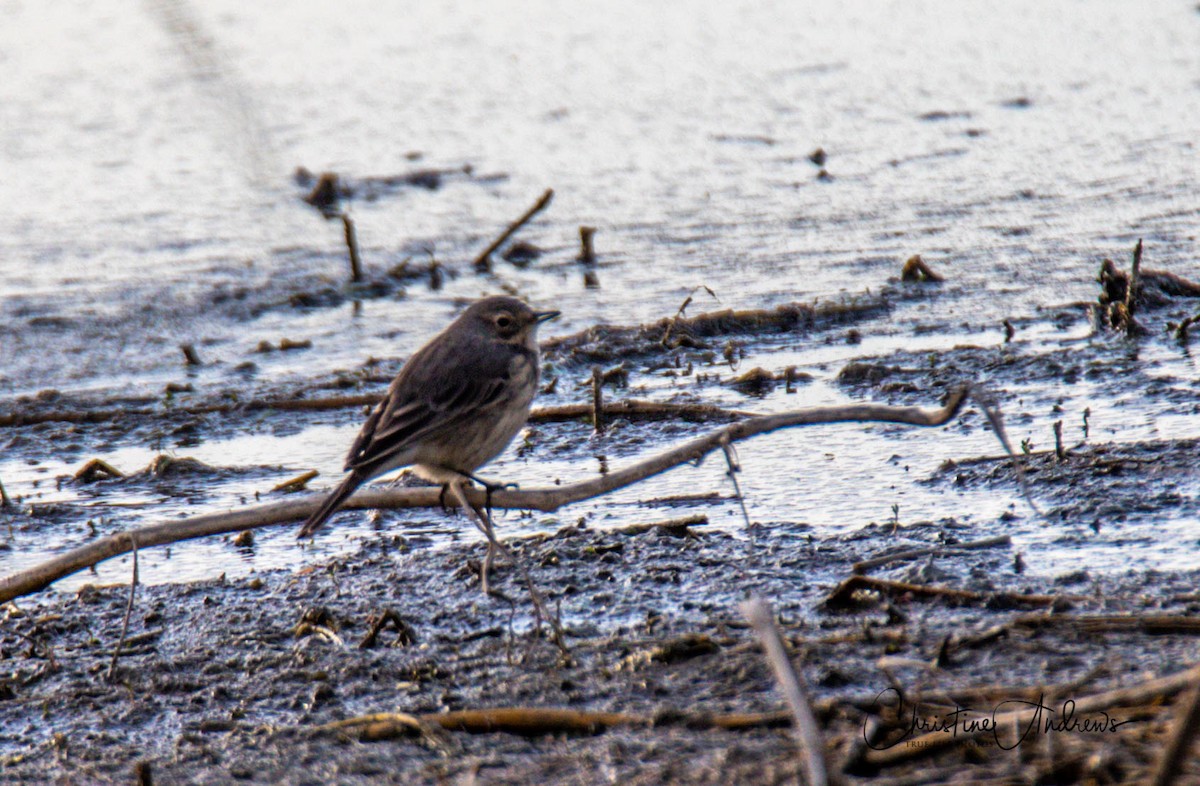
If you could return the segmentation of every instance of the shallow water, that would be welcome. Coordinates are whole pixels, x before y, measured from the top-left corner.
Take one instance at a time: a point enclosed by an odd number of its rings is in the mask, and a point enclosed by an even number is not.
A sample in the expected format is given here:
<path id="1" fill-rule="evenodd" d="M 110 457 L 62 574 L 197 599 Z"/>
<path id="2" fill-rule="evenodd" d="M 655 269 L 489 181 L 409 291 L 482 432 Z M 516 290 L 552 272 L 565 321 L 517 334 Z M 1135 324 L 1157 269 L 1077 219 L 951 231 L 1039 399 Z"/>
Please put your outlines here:
<path id="1" fill-rule="evenodd" d="M 985 3 L 717 3 L 670 6 L 602 3 L 426 4 L 398 13 L 371 3 L 56 3 L 52 8 L 11 0 L 0 4 L 0 200 L 0 396 L 48 389 L 159 393 L 166 382 L 189 382 L 201 390 L 297 382 L 378 357 L 404 357 L 455 314 L 459 300 L 506 289 L 565 310 L 548 334 L 567 334 L 599 322 L 634 323 L 669 316 L 696 285 L 711 286 L 721 303 L 699 292 L 691 313 L 879 291 L 914 252 L 950 278 L 936 297 L 900 304 L 888 317 L 862 326 L 863 344 L 792 341 L 751 348 L 742 368 L 797 366 L 817 379 L 798 393 L 752 400 L 728 390 L 702 392 L 717 403 L 764 410 L 848 400 L 832 378 L 853 357 L 1002 342 L 1001 320 L 1012 318 L 1026 353 L 1087 339 L 1082 321 L 1059 331 L 1047 324 L 1047 307 L 1096 297 L 1095 271 L 1105 255 L 1124 262 L 1136 238 L 1146 239 L 1146 264 L 1196 277 L 1196 129 L 1200 127 L 1200 13 L 1188 2 Z M 873 521 L 988 520 L 1013 510 L 1031 569 L 1054 569 L 1058 547 L 1017 497 L 916 484 L 946 459 L 998 452 L 977 418 L 970 426 L 923 432 L 841 426 L 764 438 L 742 448 L 742 485 L 754 520 L 843 529 Z M 285 305 L 293 293 L 340 285 L 347 269 L 341 228 L 303 203 L 292 169 L 334 170 L 351 179 L 466 166 L 472 174 L 447 176 L 441 189 L 399 188 L 349 202 L 367 267 L 374 277 L 406 258 L 439 260 L 454 274 L 439 292 L 413 282 L 404 294 L 309 310 Z M 334 479 L 357 422 L 298 416 L 286 435 L 264 431 L 176 450 L 214 464 L 280 467 L 273 475 L 216 483 L 199 503 L 147 497 L 114 527 L 229 507 L 308 467 Z M 1195 415 L 1131 389 L 1115 400 L 1083 382 L 1064 392 L 1039 382 L 1009 387 L 1013 438 L 1047 445 L 1052 421 L 1093 411 L 1094 439 L 1125 440 L 1196 435 Z M 297 564 L 372 530 L 344 524 L 310 551 L 297 551 L 288 533 L 263 534 L 252 557 L 220 542 L 184 545 L 143 559 L 143 578 L 157 582 Z M 720 461 L 710 460 L 560 517 L 660 518 L 662 511 L 624 507 L 686 487 L 730 491 Z M 1154 531 L 1135 546 L 1096 547 L 1087 560 L 1099 566 L 1188 564 L 1197 556 L 1189 521 L 1140 522 Z M 471 272 L 473 254 L 549 186 L 557 192 L 552 206 L 520 235 L 548 252 L 526 270 L 499 261 L 490 277 Z M 48 487 L 86 460 L 51 445 L 38 465 L 0 453 L 0 476 L 10 494 L 40 501 L 79 499 L 78 489 Z M 535 452 L 536 462 L 505 455 L 488 472 L 529 485 L 596 472 L 595 453 L 630 460 L 599 439 L 562 459 Z M 1160 342 L 1142 349 L 1145 371 L 1185 388 L 1198 372 L 1195 358 Z M 600 288 L 587 288 L 574 257 L 580 224 L 597 226 Z M 0 557 L 6 572 L 65 544 L 24 536 Z M 148 464 L 157 448 L 121 444 L 99 453 L 127 471 Z M 311 339 L 302 353 L 253 354 L 260 340 Z M 701 508 L 716 522 L 737 528 L 741 510 L 729 503 Z M 415 515 L 439 539 L 459 530 L 457 520 Z M 194 343 L 207 365 L 188 373 L 176 347 Z M 649 394 L 667 395 L 671 383 L 634 376 Z M 820 146 L 828 155 L 826 181 L 807 157 Z M 509 515 L 505 531 L 550 525 Z M 128 575 L 118 560 L 100 572 L 108 580 Z M 559 403 L 583 398 L 571 385 L 560 386 Z M 247 360 L 258 366 L 250 380 L 234 368 Z"/>

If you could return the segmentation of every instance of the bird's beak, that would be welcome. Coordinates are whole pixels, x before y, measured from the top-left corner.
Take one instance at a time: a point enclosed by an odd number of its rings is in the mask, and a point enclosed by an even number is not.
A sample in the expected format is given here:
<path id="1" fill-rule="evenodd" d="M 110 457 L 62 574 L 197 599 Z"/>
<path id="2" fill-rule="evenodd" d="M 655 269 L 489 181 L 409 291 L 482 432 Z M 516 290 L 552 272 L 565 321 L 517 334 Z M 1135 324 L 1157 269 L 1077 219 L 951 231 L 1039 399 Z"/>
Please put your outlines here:
<path id="1" fill-rule="evenodd" d="M 534 314 L 537 323 L 541 323 L 555 318 L 559 316 L 561 312 L 553 309 L 552 311 L 536 312 Z"/>

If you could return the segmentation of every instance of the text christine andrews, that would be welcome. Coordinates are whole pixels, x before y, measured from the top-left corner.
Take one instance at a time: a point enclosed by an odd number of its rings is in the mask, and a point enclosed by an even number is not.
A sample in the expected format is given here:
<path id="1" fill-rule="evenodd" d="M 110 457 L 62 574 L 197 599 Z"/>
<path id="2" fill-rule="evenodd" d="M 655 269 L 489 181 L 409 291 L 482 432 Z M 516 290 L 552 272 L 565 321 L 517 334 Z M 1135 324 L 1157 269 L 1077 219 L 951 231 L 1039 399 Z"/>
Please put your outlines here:
<path id="1" fill-rule="evenodd" d="M 984 709 L 956 705 L 947 711 L 945 705 L 909 704 L 896 688 L 886 688 L 878 694 L 863 725 L 864 742 L 873 749 L 882 750 L 902 745 L 938 745 L 937 734 L 969 739 L 978 744 L 992 744 L 1009 751 L 1038 736 L 1056 733 L 1114 734 L 1126 722 L 1101 711 L 1090 713 L 1078 713 L 1074 699 L 1067 699 L 1056 705 L 1046 705 L 1044 695 L 1037 700 L 1007 700 Z M 871 720 L 882 715 L 896 718 L 896 725 L 891 727 L 890 733 L 878 734 Z"/>

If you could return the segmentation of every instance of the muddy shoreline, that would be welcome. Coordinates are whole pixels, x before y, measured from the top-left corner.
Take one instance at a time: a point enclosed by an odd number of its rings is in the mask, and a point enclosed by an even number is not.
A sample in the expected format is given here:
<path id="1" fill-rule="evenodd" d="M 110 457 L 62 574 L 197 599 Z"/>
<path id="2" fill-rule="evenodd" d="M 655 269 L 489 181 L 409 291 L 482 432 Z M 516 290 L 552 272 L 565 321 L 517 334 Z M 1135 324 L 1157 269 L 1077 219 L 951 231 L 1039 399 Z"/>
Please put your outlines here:
<path id="1" fill-rule="evenodd" d="M 832 535 L 793 519 L 728 527 L 735 501 L 717 488 L 622 506 L 603 516 L 565 514 L 537 522 L 542 534 L 508 540 L 561 621 L 567 651 L 555 647 L 512 565 L 493 577 L 507 600 L 481 594 L 478 579 L 482 542 L 424 533 L 409 514 L 382 510 L 332 558 L 311 557 L 301 569 L 259 570 L 235 578 L 139 586 L 131 607 L 127 583 L 87 584 L 72 592 L 42 592 L 5 605 L 0 630 L 0 763 L 7 782 L 122 783 L 149 773 L 160 782 L 370 782 L 381 777 L 407 782 L 593 782 L 662 783 L 794 782 L 799 765 L 784 706 L 739 604 L 752 594 L 769 599 L 814 695 L 831 761 L 850 783 L 884 777 L 940 784 L 968 767 L 974 776 L 1040 783 L 1063 772 L 1114 784 L 1145 773 L 1171 727 L 1171 694 L 1107 708 L 1119 727 L 1102 732 L 1070 729 L 1014 746 L 980 739 L 919 754 L 883 754 L 864 742 L 870 729 L 905 751 L 902 713 L 871 698 L 897 691 L 980 713 L 1050 695 L 1046 713 L 1066 713 L 1063 703 L 1174 674 L 1197 660 L 1195 571 L 1051 564 L 1031 544 L 1048 537 L 1059 552 L 1136 545 L 1148 519 L 1193 516 L 1196 499 L 1188 492 L 1195 438 L 1105 443 L 1085 417 L 1081 432 L 1051 449 L 1023 443 L 1025 474 L 1042 514 L 1022 509 L 1014 464 L 1006 456 L 949 459 L 920 484 L 1010 497 L 1009 511 L 993 519 L 891 520 Z M 565 380 L 605 356 L 638 359 L 612 367 L 607 395 L 619 404 L 655 373 L 707 375 L 667 403 L 699 407 L 695 418 L 616 418 L 605 438 L 605 453 L 618 460 L 727 422 L 729 407 L 704 406 L 732 389 L 744 403 L 805 381 L 769 363 L 779 335 L 843 341 L 888 313 L 883 300 L 815 311 L 779 309 L 670 320 L 642 328 L 589 330 L 548 347 L 548 366 Z M 836 383 L 855 396 L 900 404 L 931 404 L 928 393 L 960 380 L 1005 387 L 1010 428 L 1030 418 L 1017 390 L 1090 381 L 1115 398 L 1145 369 L 1116 338 L 1102 333 L 1033 350 L 1019 343 L 857 357 L 836 372 Z M 215 439 L 234 432 L 280 429 L 283 416 L 270 406 L 224 406 L 225 393 L 177 400 L 48 393 L 14 403 L 30 422 L 5 424 L 8 449 L 36 454 L 38 441 L 73 439 L 81 457 L 112 444 Z M 221 467 L 175 458 L 128 476 L 65 480 L 92 490 L 88 506 L 19 500 L 0 514 L 17 538 L 79 528 L 83 516 L 149 495 L 199 502 L 222 480 L 278 477 L 280 466 Z M 349 719 L 395 711 L 436 721 L 461 713 L 525 708 L 618 714 L 627 725 L 469 732 L 357 725 Z M 594 449 L 570 444 L 585 414 L 534 420 L 520 451 L 584 461 Z M 387 375 L 375 364 L 290 388 L 290 402 L 373 395 Z M 462 531 L 466 522 L 449 512 L 417 513 L 432 533 Z M 867 570 L 884 583 L 844 584 L 867 558 L 914 551 Z M 304 418 L 354 421 L 361 403 L 304 411 Z M 224 548 L 250 555 L 275 527 L 247 539 L 222 538 Z M 1150 399 L 1178 400 L 1180 385 L 1137 383 Z M 1091 319 L 1078 308 L 1043 314 L 1049 323 Z M 973 407 L 959 416 L 958 429 L 987 428 Z M 284 400 L 284 387 L 268 387 L 243 400 Z M 531 524 L 526 514 L 506 513 L 498 530 Z M 739 353 L 769 364 L 748 376 Z M 735 716 L 740 728 L 710 728 L 711 719 Z M 910 295 L 925 299 L 937 291 L 914 284 Z M 99 517 L 92 538 L 118 524 Z M 131 621 L 116 658 L 127 607 Z M 74 424 L 54 412 L 80 413 Z M 669 323 L 675 344 L 661 342 Z"/>
<path id="2" fill-rule="evenodd" d="M 482 543 L 437 550 L 386 528 L 356 553 L 298 573 L 275 571 L 249 579 L 139 588 L 124 649 L 108 677 L 128 597 L 127 586 L 86 587 L 72 596 L 44 594 L 7 606 L 1 639 L 7 663 L 0 713 L 3 774 L 6 781 L 127 782 L 147 762 L 158 782 L 367 782 L 381 776 L 405 782 L 579 782 L 594 778 L 639 783 L 789 783 L 798 766 L 786 724 L 740 730 L 695 730 L 669 722 L 672 714 L 766 713 L 783 710 L 768 667 L 737 606 L 749 592 L 771 599 L 820 708 L 835 760 L 844 759 L 862 732 L 864 702 L 893 685 L 922 695 L 990 686 L 989 701 L 1019 700 L 1030 689 L 1075 685 L 1071 699 L 1178 670 L 1196 656 L 1195 634 L 1184 625 L 1155 636 L 1133 627 L 1080 637 L 1073 620 L 1102 617 L 1191 619 L 1200 602 L 1193 587 L 1200 574 L 1139 572 L 1103 577 L 1076 566 L 1051 578 L 1022 577 L 1010 546 L 954 554 L 953 544 L 994 534 L 933 522 L 897 529 L 873 526 L 837 539 L 756 526 L 745 539 L 696 526 L 625 533 L 574 527 L 512 544 L 561 615 L 570 652 L 563 655 L 537 630 L 516 572 L 501 567 L 495 579 L 514 604 L 481 595 L 476 578 Z M 324 724 L 376 712 L 434 713 L 499 707 L 540 707 L 639 714 L 657 720 L 657 726 L 585 735 L 449 734 L 351 743 L 352 732 L 313 731 Z M 948 554 L 885 566 L 872 575 L 975 591 L 986 597 L 1052 595 L 1062 599 L 1036 613 L 1000 602 L 956 603 L 862 592 L 851 607 L 826 610 L 822 604 L 859 559 L 920 545 L 946 547 Z M 952 773 L 969 766 L 976 777 L 1038 773 L 1062 763 L 1033 742 L 1016 753 L 967 745 L 891 768 L 887 775 Z M 1143 763 L 1145 739 L 1167 716 L 1131 708 L 1113 713 L 1141 719 L 1118 734 L 1061 734 L 1056 742 L 1084 767 L 1093 752 L 1108 750 L 1097 776 L 1131 778 Z M 372 622 L 389 609 L 404 623 L 388 626 L 364 647 Z"/>

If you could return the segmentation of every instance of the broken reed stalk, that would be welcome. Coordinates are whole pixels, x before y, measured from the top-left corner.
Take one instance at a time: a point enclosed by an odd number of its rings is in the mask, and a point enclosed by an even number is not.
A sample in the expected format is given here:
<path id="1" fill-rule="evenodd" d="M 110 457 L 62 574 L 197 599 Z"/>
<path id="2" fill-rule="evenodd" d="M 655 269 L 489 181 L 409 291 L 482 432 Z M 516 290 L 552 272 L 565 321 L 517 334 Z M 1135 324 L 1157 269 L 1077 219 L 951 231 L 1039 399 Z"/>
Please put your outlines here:
<path id="1" fill-rule="evenodd" d="M 856 574 L 864 573 L 868 570 L 898 561 L 905 561 L 930 555 L 951 554 L 963 551 L 990 548 L 998 546 L 1006 546 L 1011 544 L 1011 538 L 1006 535 L 963 543 L 914 549 L 891 553 L 857 562 L 852 567 L 852 572 Z"/>
<path id="2" fill-rule="evenodd" d="M 343 224 L 345 242 L 348 249 L 351 274 L 351 282 L 358 283 L 363 280 L 363 276 L 355 225 L 349 215 L 343 212 L 340 216 Z"/>
<path id="3" fill-rule="evenodd" d="M 1139 286 L 1140 269 L 1143 252 L 1143 242 L 1140 238 L 1134 246 L 1130 274 L 1125 295 L 1125 305 L 1128 315 L 1132 318 L 1135 312 L 1137 297 L 1137 290 Z"/>
<path id="4" fill-rule="evenodd" d="M 132 550 L 132 571 L 129 596 L 119 639 L 113 653 L 109 669 L 106 678 L 108 682 L 112 682 L 114 678 L 120 653 L 126 640 L 132 610 L 134 603 L 135 595 L 139 580 L 138 569 L 138 546 L 135 533 L 130 532 L 127 536 Z"/>
<path id="5" fill-rule="evenodd" d="M 941 426 L 957 415 L 972 389 L 964 385 L 949 394 L 945 404 L 937 410 L 870 404 L 809 408 L 755 416 L 727 425 L 623 469 L 567 485 L 519 490 L 502 489 L 491 494 L 490 501 L 493 508 L 536 510 L 550 513 L 564 506 L 607 494 L 684 464 L 699 462 L 705 455 L 728 444 L 783 429 L 824 424 L 855 422 L 887 422 L 927 427 Z M 318 508 L 325 496 L 325 492 L 224 513 L 209 514 L 145 526 L 133 531 L 141 548 L 303 520 Z M 0 604 L 42 589 L 57 580 L 128 551 L 126 533 L 118 533 L 78 547 L 25 570 L 0 578 Z M 439 487 L 425 488 L 367 488 L 359 490 L 342 505 L 343 509 L 392 509 L 441 507 Z M 463 491 L 471 503 L 481 507 L 488 501 L 484 491 L 475 488 Z"/>
<path id="6" fill-rule="evenodd" d="M 735 731 L 786 726 L 791 719 L 787 712 L 713 714 L 701 713 L 676 713 L 655 717 L 644 715 L 557 708 L 517 707 L 469 709 L 415 716 L 407 713 L 390 712 L 376 713 L 335 721 L 312 728 L 311 733 L 353 733 L 361 741 L 385 740 L 416 733 L 426 734 L 431 728 L 475 734 L 504 733 L 528 737 L 560 734 L 591 735 L 622 727 L 682 727 L 695 730 L 716 729 Z"/>
<path id="7" fill-rule="evenodd" d="M 1005 592 L 995 593 L 984 593 L 967 590 L 883 579 L 861 575 L 852 575 L 841 583 L 827 596 L 822 605 L 829 610 L 837 610 L 855 606 L 855 594 L 865 590 L 893 596 L 909 595 L 924 598 L 940 598 L 954 604 L 978 604 L 995 603 L 1017 607 L 1050 607 L 1062 601 L 1083 600 L 1072 596 L 1026 594 Z"/>
<path id="8" fill-rule="evenodd" d="M 595 434 L 603 434 L 605 426 L 604 415 L 603 390 L 603 371 L 596 365 L 592 370 L 592 423 Z"/>
<path id="9" fill-rule="evenodd" d="M 1170 739 L 1160 755 L 1152 776 L 1149 781 L 1149 786 L 1170 786 L 1181 773 L 1182 766 L 1187 757 L 1188 751 L 1200 726 L 1200 667 L 1195 667 L 1191 670 L 1193 683 L 1181 702 L 1176 714 Z"/>
<path id="10" fill-rule="evenodd" d="M 191 366 L 201 366 L 202 362 L 194 346 L 190 343 L 180 344 L 180 349 L 184 356 L 186 365 Z"/>
<path id="11" fill-rule="evenodd" d="M 553 189 L 547 189 L 534 205 L 500 234 L 489 246 L 477 256 L 473 263 L 476 270 L 480 272 L 487 272 L 490 268 L 490 255 L 538 213 L 549 205 L 554 193 Z"/>
<path id="12" fill-rule="evenodd" d="M 588 226 L 581 226 L 579 230 L 581 245 L 581 252 L 577 260 L 587 265 L 594 265 L 596 261 L 593 239 L 597 228 Z"/>
<path id="13" fill-rule="evenodd" d="M 794 718 L 794 730 L 806 772 L 808 786 L 827 786 L 829 781 L 825 755 L 825 746 L 820 727 L 813 712 L 802 678 L 794 669 L 779 631 L 776 625 L 772 608 L 763 598 L 756 596 L 742 604 L 742 613 L 755 629 L 762 643 L 765 653 Z"/>

